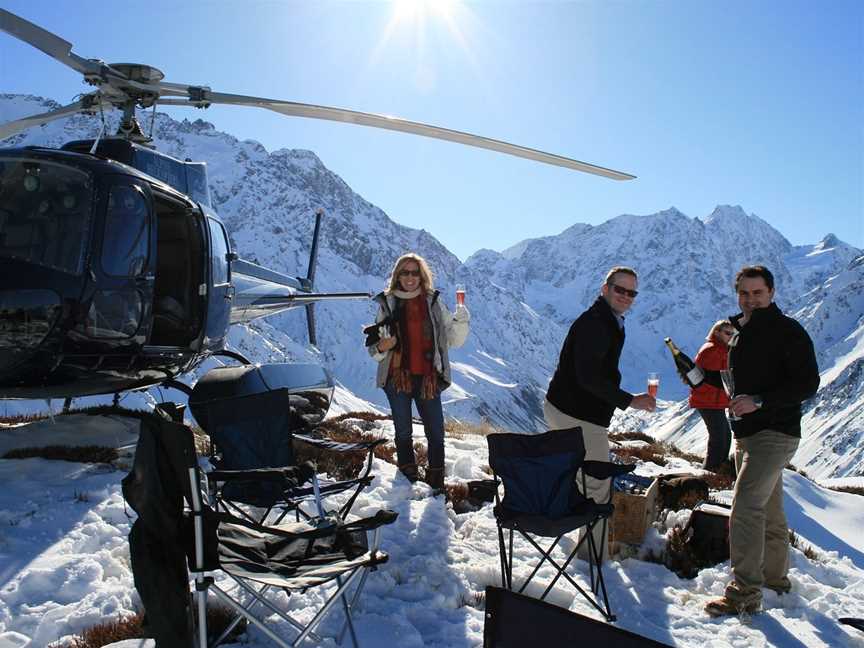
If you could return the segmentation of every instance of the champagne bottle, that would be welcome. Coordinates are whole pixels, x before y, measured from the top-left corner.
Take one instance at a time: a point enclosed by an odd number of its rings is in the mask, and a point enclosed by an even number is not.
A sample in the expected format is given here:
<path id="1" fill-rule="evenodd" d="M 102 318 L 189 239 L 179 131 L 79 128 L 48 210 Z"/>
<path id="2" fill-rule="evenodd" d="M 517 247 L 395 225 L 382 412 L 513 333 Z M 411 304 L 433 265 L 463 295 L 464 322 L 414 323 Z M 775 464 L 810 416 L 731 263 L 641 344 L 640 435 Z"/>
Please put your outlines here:
<path id="1" fill-rule="evenodd" d="M 704 381 L 704 373 L 686 354 L 681 351 L 668 336 L 664 341 L 671 353 L 677 369 L 679 373 L 691 387 L 697 387 Z"/>

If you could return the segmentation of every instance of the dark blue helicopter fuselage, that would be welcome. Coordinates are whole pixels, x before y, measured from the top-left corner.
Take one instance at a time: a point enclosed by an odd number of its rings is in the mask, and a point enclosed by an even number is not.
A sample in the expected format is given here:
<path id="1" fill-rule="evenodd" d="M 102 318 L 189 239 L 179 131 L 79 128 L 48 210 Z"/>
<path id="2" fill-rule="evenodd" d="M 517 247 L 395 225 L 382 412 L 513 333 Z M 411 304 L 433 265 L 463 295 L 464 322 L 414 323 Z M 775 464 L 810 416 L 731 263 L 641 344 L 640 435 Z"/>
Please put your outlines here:
<path id="1" fill-rule="evenodd" d="M 30 147 L 0 150 L 0 398 L 48 398 L 107 393 L 150 386 L 187 371 L 224 346 L 231 315 L 231 253 L 225 229 L 211 208 L 150 175 L 116 161 L 84 153 Z M 174 159 L 148 151 L 151 165 L 185 164 Z"/>

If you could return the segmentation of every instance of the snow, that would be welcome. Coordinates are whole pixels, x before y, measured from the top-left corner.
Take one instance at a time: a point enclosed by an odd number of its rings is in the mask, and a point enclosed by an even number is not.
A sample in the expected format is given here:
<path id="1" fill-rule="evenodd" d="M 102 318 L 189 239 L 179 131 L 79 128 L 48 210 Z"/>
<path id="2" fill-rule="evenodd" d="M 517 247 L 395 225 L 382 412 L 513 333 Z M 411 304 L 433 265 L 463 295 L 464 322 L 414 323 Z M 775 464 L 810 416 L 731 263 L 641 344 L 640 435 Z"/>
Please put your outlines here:
<path id="1" fill-rule="evenodd" d="M 305 270 L 315 210 L 326 210 L 316 289 L 324 292 L 381 290 L 394 260 L 406 250 L 416 250 L 430 261 L 445 303 L 452 305 L 455 282 L 467 284 L 473 329 L 465 346 L 451 354 L 454 385 L 444 394 L 445 415 L 463 421 L 486 421 L 514 430 L 528 432 L 542 428 L 542 398 L 569 323 L 595 299 L 606 268 L 627 263 L 640 272 L 640 297 L 627 318 L 627 339 L 621 365 L 625 388 L 641 392 L 647 371 L 661 372 L 661 400 L 657 412 L 616 412 L 612 431 L 641 431 L 690 452 L 703 453 L 707 437 L 701 418 L 688 407 L 662 341 L 669 334 L 692 356 L 712 322 L 736 310 L 730 280 L 744 263 L 766 263 L 776 274 L 778 303 L 804 325 L 816 345 L 822 381 L 818 394 L 805 405 L 801 445 L 793 463 L 823 484 L 864 485 L 864 286 L 864 255 L 830 234 L 814 245 L 792 246 L 781 233 L 739 206 L 719 205 L 709 216 L 692 218 L 673 207 L 651 215 L 624 214 L 595 227 L 575 222 L 559 235 L 526 240 L 505 251 L 480 250 L 463 263 L 426 232 L 401 226 L 353 191 L 312 152 L 299 150 L 268 151 L 256 141 L 241 141 L 203 121 L 177 121 L 159 113 L 154 135 L 160 151 L 207 162 L 214 204 L 241 256 L 292 276 Z M 131 522 L 120 495 L 121 470 L 33 459 L 0 461 L 0 648 L 44 647 L 97 621 L 134 610 L 139 602 L 132 586 L 126 538 Z M 682 580 L 659 565 L 630 558 L 608 564 L 609 593 L 622 627 L 679 646 L 863 646 L 864 635 L 837 625 L 836 616 L 864 616 L 864 523 L 856 495 L 833 492 L 787 470 L 787 517 L 804 542 L 816 548 L 820 561 L 812 562 L 796 549 L 792 555 L 793 593 L 780 598 L 768 592 L 765 612 L 745 624 L 737 619 L 711 620 L 700 611 L 707 598 L 721 594 L 729 565 L 704 570 L 694 581 Z M 392 561 L 371 577 L 358 627 L 370 646 L 482 646 L 483 615 L 476 598 L 486 585 L 499 583 L 495 526 L 489 507 L 458 515 L 423 484 L 408 485 L 388 463 L 376 462 L 376 480 L 359 502 L 362 512 L 387 506 L 401 513 L 397 524 L 385 530 L 384 543 Z M 317 306 L 319 349 L 306 344 L 305 320 L 299 311 L 230 329 L 229 345 L 256 362 L 321 362 L 337 381 L 331 416 L 353 411 L 386 412 L 386 400 L 374 381 L 374 366 L 362 346 L 360 329 L 374 317 L 375 305 L 344 302 Z M 78 116 L 29 130 L 3 142 L 3 146 L 47 145 L 96 136 L 98 120 Z M 488 461 L 483 438 L 447 439 L 447 480 L 483 479 Z M 0 95 L 0 122 L 48 110 L 53 104 L 42 98 Z M 128 445 L 128 438 L 93 425 L 77 442 Z M 0 448 L 31 442 L 34 427 L 0 431 Z M 155 390 L 124 396 L 123 405 L 148 408 L 164 396 Z M 552 601 L 590 615 L 590 609 L 562 587 L 552 592 Z M 638 470 L 645 475 L 697 469 L 676 458 L 663 468 L 646 463 Z M 0 410 L 6 415 L 44 409 L 44 403 L 4 401 Z M 641 556 L 663 547 L 665 527 L 649 530 Z M 63 416 L 51 433 L 56 442 L 70 442 Z M 221 361 L 213 358 L 184 378 L 191 383 Z M 299 609 L 316 594 L 291 599 Z M 78 407 L 111 399 L 75 399 Z M 666 521 L 684 523 L 688 513 L 681 512 Z M 267 644 L 252 630 L 251 646 Z M 391 437 L 391 423 L 374 424 Z M 517 558 L 525 555 L 525 546 L 517 544 Z"/>
<path id="2" fill-rule="evenodd" d="M 0 624 L 0 647 L 45 647 L 99 621 L 134 612 L 140 603 L 132 583 L 127 540 L 134 513 L 124 506 L 119 485 L 125 471 L 107 467 L 32 459 L 0 459 Z M 763 612 L 748 619 L 711 619 L 701 610 L 707 599 L 721 595 L 728 576 L 728 563 L 702 570 L 694 580 L 683 580 L 662 566 L 631 557 L 609 561 L 605 568 L 606 583 L 618 626 L 675 646 L 776 646 L 782 648 L 864 646 L 864 635 L 835 621 L 838 616 L 864 617 L 864 513 L 858 496 L 828 490 L 791 471 L 784 472 L 787 518 L 801 541 L 817 550 L 818 561 L 807 559 L 800 549 L 792 549 L 790 576 L 794 590 L 781 598 L 766 589 Z M 356 622 L 361 641 L 372 648 L 394 646 L 455 648 L 482 646 L 484 617 L 480 595 L 487 585 L 500 585 L 496 527 L 490 503 L 476 511 L 458 514 L 423 483 L 409 484 L 391 464 L 375 460 L 373 484 L 358 499 L 353 511 L 363 516 L 385 507 L 399 512 L 398 522 L 383 529 L 382 546 L 391 560 L 370 576 Z M 468 434 L 446 440 L 446 475 L 450 483 L 485 477 L 488 461 L 485 438 Z M 567 585 L 558 584 L 549 596 L 551 602 L 597 619 L 598 615 Z M 662 548 L 667 527 L 685 523 L 690 512 L 681 510 L 649 530 L 643 550 Z M 516 540 L 515 576 L 524 578 L 529 569 L 530 547 Z M 280 601 L 297 613 L 321 598 L 315 590 Z M 30 424 L 30 445 L 39 445 L 40 437 L 50 443 L 51 423 Z M 337 614 L 321 628 L 325 646 L 333 646 L 340 624 Z M 243 646 L 268 646 L 268 640 L 252 628 Z M 576 580 L 586 586 L 588 575 L 583 562 L 571 568 Z M 375 422 L 376 431 L 392 439 L 392 422 Z M 663 471 L 695 470 L 695 466 L 671 462 Z M 104 425 L 103 445 L 115 437 L 110 425 Z M 642 464 L 641 475 L 660 471 L 654 464 Z M 270 621 L 274 630 L 292 633 L 273 617 Z M 145 648 L 137 641 L 112 647 Z M 423 441 L 422 426 L 415 426 L 415 440 Z M 88 442 L 100 442 L 100 433 L 88 433 Z M 531 584 L 528 593 L 539 596 L 540 590 Z"/>

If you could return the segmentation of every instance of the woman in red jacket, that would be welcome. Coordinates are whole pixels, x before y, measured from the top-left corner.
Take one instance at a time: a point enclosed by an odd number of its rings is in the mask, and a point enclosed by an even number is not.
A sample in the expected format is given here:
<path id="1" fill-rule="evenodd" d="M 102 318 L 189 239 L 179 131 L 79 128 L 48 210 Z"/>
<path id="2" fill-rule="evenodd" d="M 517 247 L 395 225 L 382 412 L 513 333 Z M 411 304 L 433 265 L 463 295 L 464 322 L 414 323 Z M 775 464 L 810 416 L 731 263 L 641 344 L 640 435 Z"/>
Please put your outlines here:
<path id="1" fill-rule="evenodd" d="M 729 404 L 729 398 L 723 389 L 704 382 L 690 391 L 689 406 L 698 410 L 708 430 L 709 437 L 703 469 L 715 471 L 728 459 L 731 443 L 731 432 L 725 411 Z M 728 368 L 728 343 L 735 331 L 729 320 L 719 320 L 712 326 L 706 339 L 707 341 L 700 349 L 695 359 L 695 364 L 704 369 L 718 371 Z"/>

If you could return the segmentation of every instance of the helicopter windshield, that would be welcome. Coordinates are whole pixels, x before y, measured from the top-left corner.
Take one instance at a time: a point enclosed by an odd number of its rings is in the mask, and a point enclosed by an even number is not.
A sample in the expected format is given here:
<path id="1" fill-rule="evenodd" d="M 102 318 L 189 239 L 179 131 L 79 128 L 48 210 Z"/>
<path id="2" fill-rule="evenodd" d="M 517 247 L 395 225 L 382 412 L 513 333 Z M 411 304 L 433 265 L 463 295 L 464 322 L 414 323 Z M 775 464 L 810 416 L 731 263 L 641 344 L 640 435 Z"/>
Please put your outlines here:
<path id="1" fill-rule="evenodd" d="M 7 159 L 0 158 L 0 258 L 16 259 L 77 275 L 82 273 L 86 238 L 89 231 L 91 215 L 93 178 L 87 172 L 50 162 L 23 158 Z"/>

